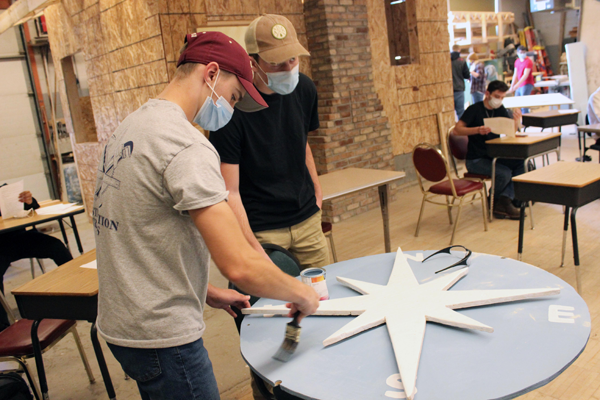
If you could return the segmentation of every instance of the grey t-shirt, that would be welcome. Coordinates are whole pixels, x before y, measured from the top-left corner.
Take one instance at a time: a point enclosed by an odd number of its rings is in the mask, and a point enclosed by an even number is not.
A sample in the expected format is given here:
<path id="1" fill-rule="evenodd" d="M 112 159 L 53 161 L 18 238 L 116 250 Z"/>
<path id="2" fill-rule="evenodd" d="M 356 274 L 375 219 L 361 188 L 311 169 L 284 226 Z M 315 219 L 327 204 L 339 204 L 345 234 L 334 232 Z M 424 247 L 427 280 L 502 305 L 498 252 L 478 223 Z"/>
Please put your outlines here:
<path id="1" fill-rule="evenodd" d="M 101 157 L 97 179 L 93 211 L 99 281 L 98 331 L 107 342 L 122 346 L 138 348 L 162 348 L 183 345 L 199 339 L 204 331 L 203 312 L 207 290 L 210 255 L 203 239 L 186 210 L 204 208 L 226 200 L 228 194 L 220 170 L 220 160 L 217 152 L 207 139 L 189 123 L 182 109 L 171 101 L 152 99 L 125 119 L 110 138 Z"/>

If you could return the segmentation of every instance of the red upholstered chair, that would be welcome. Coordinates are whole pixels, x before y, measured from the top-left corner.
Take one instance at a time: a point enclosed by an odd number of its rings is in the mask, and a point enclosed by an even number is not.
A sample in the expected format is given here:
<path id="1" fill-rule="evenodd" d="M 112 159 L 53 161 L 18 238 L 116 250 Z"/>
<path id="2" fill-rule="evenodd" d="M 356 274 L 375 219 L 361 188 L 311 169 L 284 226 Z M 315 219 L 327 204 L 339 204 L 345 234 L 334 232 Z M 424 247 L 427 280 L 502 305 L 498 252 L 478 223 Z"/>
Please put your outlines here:
<path id="1" fill-rule="evenodd" d="M 0 362 L 15 362 L 19 365 L 14 371 L 21 371 L 25 373 L 36 398 L 40 400 L 41 396 L 40 390 L 37 384 L 32 378 L 26 359 L 34 357 L 34 353 L 31 336 L 31 328 L 34 321 L 25 319 L 16 320 L 2 293 L 0 291 L 0 302 L 6 311 L 11 325 L 5 329 L 0 334 Z M 89 379 L 92 384 L 95 380 L 76 329 L 76 321 L 67 320 L 45 319 L 39 324 L 38 331 L 38 336 L 42 352 L 45 352 L 69 333 L 72 333 L 77 346 Z"/>
<path id="2" fill-rule="evenodd" d="M 448 148 L 450 153 L 451 153 L 454 170 L 457 178 L 460 178 L 457 167 L 456 159 L 464 161 L 466 158 L 468 147 L 468 136 L 461 136 L 454 134 L 454 125 L 449 129 L 447 138 L 448 140 Z M 486 185 L 486 181 L 491 181 L 491 175 L 486 175 L 476 174 L 465 171 L 462 178 L 469 179 L 474 179 L 481 180 L 484 186 L 484 190 L 487 196 L 488 193 Z M 492 222 L 492 216 L 490 212 L 488 212 L 489 221 Z"/>
<path id="3" fill-rule="evenodd" d="M 333 239 L 332 228 L 332 223 L 328 222 L 322 221 L 322 231 L 326 237 L 328 239 L 332 254 L 334 263 L 337 263 L 337 257 Z"/>
<path id="4" fill-rule="evenodd" d="M 420 224 L 425 204 L 427 202 L 440 205 L 445 205 L 447 207 L 450 224 L 453 225 L 452 214 L 452 207 L 458 207 L 458 212 L 453 228 L 450 244 L 453 244 L 455 235 L 463 204 L 470 204 L 480 199 L 483 213 L 484 228 L 487 232 L 487 218 L 485 186 L 481 180 L 469 179 L 452 179 L 452 177 L 446 160 L 441 151 L 436 148 L 432 145 L 425 143 L 420 143 L 413 150 L 413 163 L 416 169 L 419 186 L 423 194 L 423 198 L 416 230 L 415 237 L 417 237 L 419 232 Z M 423 181 L 428 181 L 434 183 L 426 189 Z M 445 196 L 445 202 L 434 200 L 439 196 Z M 466 199 L 469 195 L 473 195 L 470 200 Z M 458 204 L 454 203 L 458 200 Z"/>

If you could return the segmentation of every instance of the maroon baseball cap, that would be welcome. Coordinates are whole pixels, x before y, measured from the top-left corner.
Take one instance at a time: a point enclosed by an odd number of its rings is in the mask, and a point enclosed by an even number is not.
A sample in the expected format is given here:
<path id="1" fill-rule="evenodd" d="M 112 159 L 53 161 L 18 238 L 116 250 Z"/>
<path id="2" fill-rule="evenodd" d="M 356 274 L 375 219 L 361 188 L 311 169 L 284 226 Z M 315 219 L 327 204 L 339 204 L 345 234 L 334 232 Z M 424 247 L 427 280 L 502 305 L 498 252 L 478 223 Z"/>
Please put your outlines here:
<path id="1" fill-rule="evenodd" d="M 195 33 L 187 34 L 185 40 L 187 46 L 180 56 L 176 67 L 186 63 L 198 63 L 207 65 L 211 62 L 216 62 L 220 68 L 235 75 L 246 90 L 248 95 L 244 96 L 242 100 L 235 105 L 240 111 L 251 112 L 256 111 L 269 107 L 253 85 L 253 74 L 250 57 L 244 49 L 233 39 L 223 33 L 212 31 L 207 31 Z"/>

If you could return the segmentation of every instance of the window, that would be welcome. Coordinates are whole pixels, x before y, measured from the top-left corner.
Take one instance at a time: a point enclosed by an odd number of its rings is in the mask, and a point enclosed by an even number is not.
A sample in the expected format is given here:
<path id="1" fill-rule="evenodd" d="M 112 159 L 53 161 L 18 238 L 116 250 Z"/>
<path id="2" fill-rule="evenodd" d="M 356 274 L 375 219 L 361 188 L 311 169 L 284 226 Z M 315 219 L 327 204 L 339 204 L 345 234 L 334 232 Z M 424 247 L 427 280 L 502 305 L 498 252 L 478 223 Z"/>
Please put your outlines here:
<path id="1" fill-rule="evenodd" d="M 386 18 L 388 30 L 388 35 L 391 65 L 405 65 L 414 64 L 419 62 L 418 36 L 417 28 L 416 11 L 416 0 L 384 0 L 385 4 Z"/>

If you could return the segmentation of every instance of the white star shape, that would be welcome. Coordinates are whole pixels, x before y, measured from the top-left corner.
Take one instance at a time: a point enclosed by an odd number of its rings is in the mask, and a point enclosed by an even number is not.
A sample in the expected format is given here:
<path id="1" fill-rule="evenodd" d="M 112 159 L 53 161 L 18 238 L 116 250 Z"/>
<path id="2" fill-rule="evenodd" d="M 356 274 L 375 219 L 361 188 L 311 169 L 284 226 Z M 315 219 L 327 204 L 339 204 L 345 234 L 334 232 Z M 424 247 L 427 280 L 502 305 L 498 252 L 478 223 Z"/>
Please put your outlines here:
<path id="1" fill-rule="evenodd" d="M 430 282 L 420 285 L 414 275 L 402 251 L 399 247 L 387 286 L 340 277 L 336 279 L 342 284 L 362 294 L 361 296 L 321 301 L 318 309 L 314 315 L 357 315 L 359 316 L 324 340 L 325 347 L 379 325 L 385 322 L 391 339 L 398 367 L 407 398 L 412 400 L 415 396 L 417 373 L 427 321 L 463 328 L 493 332 L 493 328 L 452 310 L 559 294 L 561 289 L 555 288 L 492 290 L 447 291 L 469 272 L 467 267 L 445 275 Z M 256 307 L 242 310 L 244 314 L 285 315 L 290 311 L 284 305 Z"/>

